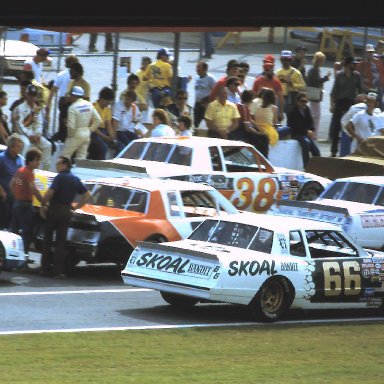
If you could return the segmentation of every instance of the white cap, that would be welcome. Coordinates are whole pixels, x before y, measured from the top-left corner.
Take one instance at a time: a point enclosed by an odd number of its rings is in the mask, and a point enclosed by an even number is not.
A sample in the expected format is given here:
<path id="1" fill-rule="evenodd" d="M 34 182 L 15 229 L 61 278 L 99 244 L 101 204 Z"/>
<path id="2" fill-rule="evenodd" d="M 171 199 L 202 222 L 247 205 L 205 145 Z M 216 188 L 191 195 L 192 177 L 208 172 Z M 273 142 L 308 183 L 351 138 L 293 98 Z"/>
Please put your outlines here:
<path id="1" fill-rule="evenodd" d="M 74 86 L 72 89 L 71 94 L 73 95 L 82 97 L 85 94 L 83 88 L 79 86 Z"/>
<path id="2" fill-rule="evenodd" d="M 375 50 L 373 44 L 366 44 L 365 49 L 366 52 L 375 52 Z"/>
<path id="3" fill-rule="evenodd" d="M 285 50 L 281 51 L 281 58 L 290 58 L 291 60 L 292 56 L 292 51 L 288 50 Z"/>

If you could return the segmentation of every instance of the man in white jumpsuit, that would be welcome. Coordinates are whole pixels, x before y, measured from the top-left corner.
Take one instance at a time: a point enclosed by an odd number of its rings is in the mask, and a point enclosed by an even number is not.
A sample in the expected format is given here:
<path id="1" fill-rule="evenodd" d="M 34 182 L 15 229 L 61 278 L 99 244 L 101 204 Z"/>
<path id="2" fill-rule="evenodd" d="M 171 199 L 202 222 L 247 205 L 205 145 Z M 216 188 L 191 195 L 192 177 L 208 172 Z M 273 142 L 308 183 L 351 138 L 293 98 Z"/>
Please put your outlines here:
<path id="1" fill-rule="evenodd" d="M 24 144 L 22 155 L 23 157 L 30 148 L 35 147 L 42 151 L 42 168 L 45 170 L 49 170 L 51 159 L 52 144 L 43 135 L 43 126 L 44 112 L 37 102 L 38 94 L 37 86 L 31 84 L 27 86 L 25 94 L 25 101 L 16 107 L 13 112 L 16 133 L 19 133 Z"/>
<path id="2" fill-rule="evenodd" d="M 71 104 L 68 110 L 67 126 L 68 130 L 68 135 L 64 145 L 62 155 L 71 158 L 75 153 L 75 158 L 80 159 L 86 159 L 88 147 L 90 142 L 90 138 L 91 132 L 95 131 L 102 121 L 100 116 L 92 104 L 92 103 L 83 99 L 84 91 L 80 86 L 74 86 L 71 91 L 70 100 Z"/>

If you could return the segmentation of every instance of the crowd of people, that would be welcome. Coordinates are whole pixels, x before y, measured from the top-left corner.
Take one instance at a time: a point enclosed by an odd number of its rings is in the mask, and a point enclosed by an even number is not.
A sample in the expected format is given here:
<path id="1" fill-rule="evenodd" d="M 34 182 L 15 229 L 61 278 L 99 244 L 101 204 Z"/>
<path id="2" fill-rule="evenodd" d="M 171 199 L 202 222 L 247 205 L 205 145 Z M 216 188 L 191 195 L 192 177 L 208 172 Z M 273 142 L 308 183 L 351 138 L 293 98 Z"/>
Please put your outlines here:
<path id="1" fill-rule="evenodd" d="M 330 97 L 332 118 L 329 130 L 332 156 L 345 156 L 355 149 L 357 145 L 370 136 L 384 134 L 383 96 L 384 92 L 384 56 L 370 44 L 366 44 L 364 59 L 359 61 L 352 57 L 345 57 L 341 63 L 335 63 L 334 72 L 321 73 L 326 57 L 321 51 L 314 53 L 311 66 L 306 63 L 306 47 L 300 46 L 294 51 L 282 50 L 279 59 L 268 53 L 262 59 L 262 71 L 249 83 L 250 64 L 233 59 L 228 61 L 225 75 L 217 80 L 209 71 L 209 63 L 203 60 L 197 62 L 195 76 L 187 78 L 195 92 L 194 104 L 188 100 L 187 84 L 180 82 L 177 91 L 172 89 L 173 71 L 171 55 L 166 48 L 160 48 L 154 61 L 148 56 L 142 57 L 140 68 L 127 76 L 127 88 L 117 96 L 112 88 L 104 87 L 99 90 L 97 101 L 90 101 L 91 85 L 87 80 L 84 68 L 76 54 L 65 56 L 65 68 L 47 85 L 43 76 L 43 64 L 51 52 L 41 47 L 32 59 L 25 62 L 24 69 L 19 79 L 21 97 L 9 107 L 9 116 L 4 110 L 8 101 L 6 91 L 0 90 L 0 143 L 7 145 L 7 150 L 0 155 L 0 206 L 3 210 L 1 228 L 24 232 L 25 247 L 28 251 L 31 235 L 27 228 L 29 215 L 25 215 L 26 224 L 17 219 L 26 204 L 14 203 L 15 180 L 20 180 L 19 167 L 26 167 L 27 185 L 31 184 L 30 171 L 38 164 L 43 169 L 49 169 L 55 148 L 60 143 L 63 164 L 85 158 L 99 160 L 115 156 L 132 140 L 143 137 L 206 135 L 210 137 L 242 141 L 252 144 L 267 158 L 270 148 L 286 137 L 297 140 L 301 148 L 304 168 L 311 156 L 321 156 L 317 143 L 320 125 L 324 83 L 334 78 Z M 54 97 L 58 98 L 58 130 L 52 134 L 48 134 Z M 29 202 L 34 198 L 44 200 L 31 186 L 26 198 L 17 199 Z M 94 50 L 94 35 L 90 45 L 90 51 Z M 107 48 L 112 49 L 110 40 L 106 40 Z M 15 211 L 13 223 L 11 216 Z"/>

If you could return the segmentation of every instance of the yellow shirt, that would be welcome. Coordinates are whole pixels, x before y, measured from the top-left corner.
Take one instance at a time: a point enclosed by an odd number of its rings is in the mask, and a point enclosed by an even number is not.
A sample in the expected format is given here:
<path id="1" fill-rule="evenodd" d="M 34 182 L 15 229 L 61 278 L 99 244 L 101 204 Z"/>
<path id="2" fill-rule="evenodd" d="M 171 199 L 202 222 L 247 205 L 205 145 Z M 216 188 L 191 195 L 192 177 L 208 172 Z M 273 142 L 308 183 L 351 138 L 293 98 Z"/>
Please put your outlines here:
<path id="1" fill-rule="evenodd" d="M 71 91 L 74 86 L 79 86 L 83 89 L 85 94 L 84 97 L 85 99 L 89 100 L 91 95 L 90 94 L 90 85 L 85 79 L 81 79 L 77 81 L 72 79 L 69 83 L 67 89 L 67 93 L 65 94 L 69 95 Z"/>
<path id="2" fill-rule="evenodd" d="M 112 119 L 112 110 L 110 106 L 107 106 L 103 108 L 100 105 L 98 101 L 97 101 L 93 103 L 93 105 L 100 116 L 102 120 L 100 124 L 99 125 L 100 128 L 105 128 L 105 121 L 111 121 Z"/>
<path id="3" fill-rule="evenodd" d="M 208 104 L 205 114 L 205 118 L 212 121 L 221 131 L 227 131 L 227 128 L 232 124 L 232 119 L 236 118 L 240 118 L 240 115 L 236 105 L 232 102 L 228 101 L 223 105 L 217 100 L 216 100 Z"/>
<path id="4" fill-rule="evenodd" d="M 143 80 L 144 75 L 144 71 L 140 69 L 135 73 L 140 78 L 140 82 L 136 89 L 137 99 L 138 103 L 147 103 L 147 101 L 149 93 L 150 86 L 149 81 Z"/>
<path id="5" fill-rule="evenodd" d="M 283 93 L 284 96 L 287 96 L 289 92 L 296 91 L 304 91 L 306 87 L 305 81 L 304 80 L 300 71 L 293 67 L 289 67 L 288 69 L 280 68 L 280 69 L 276 71 L 276 76 L 280 81 L 282 83 Z M 292 86 L 288 86 L 287 83 L 284 82 L 284 78 L 289 78 L 292 82 Z"/>
<path id="6" fill-rule="evenodd" d="M 157 88 L 171 87 L 171 83 L 173 74 L 172 66 L 168 63 L 161 60 L 157 60 L 156 62 L 150 64 L 147 68 L 144 74 L 145 77 L 149 78 L 149 83 L 151 88 L 159 87 Z"/>

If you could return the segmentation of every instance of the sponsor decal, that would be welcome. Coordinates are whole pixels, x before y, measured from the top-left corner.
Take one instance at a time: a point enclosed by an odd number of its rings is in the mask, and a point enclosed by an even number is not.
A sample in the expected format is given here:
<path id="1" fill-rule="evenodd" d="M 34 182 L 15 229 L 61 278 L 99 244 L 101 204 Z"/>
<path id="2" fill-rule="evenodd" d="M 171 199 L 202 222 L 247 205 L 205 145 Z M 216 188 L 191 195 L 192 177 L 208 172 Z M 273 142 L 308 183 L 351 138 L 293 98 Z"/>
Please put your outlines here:
<path id="1" fill-rule="evenodd" d="M 243 275 L 248 276 L 248 275 L 252 276 L 261 275 L 265 273 L 269 276 L 277 273 L 277 270 L 275 268 L 275 261 L 273 260 L 270 262 L 266 260 L 259 262 L 254 260 L 252 261 L 231 261 L 229 265 L 228 275 L 231 276 L 237 276 L 235 275 L 241 276 Z"/>
<path id="2" fill-rule="evenodd" d="M 375 292 L 375 289 L 373 288 L 366 288 L 364 291 L 364 296 L 373 296 Z"/>
<path id="3" fill-rule="evenodd" d="M 213 270 L 213 266 L 205 264 L 192 263 L 189 258 L 183 258 L 179 256 L 174 256 L 158 254 L 158 253 L 147 252 L 135 257 L 132 261 L 130 257 L 130 264 L 136 264 L 136 266 L 141 267 L 148 269 L 154 269 L 160 271 L 177 274 L 194 275 L 194 276 L 207 277 L 209 278 Z M 217 273 L 217 266 L 215 269 Z"/>
<path id="4" fill-rule="evenodd" d="M 215 188 L 218 189 L 230 190 L 234 189 L 233 186 L 233 178 L 229 178 L 224 175 L 200 175 L 196 174 L 198 175 L 190 175 L 189 178 L 190 181 L 198 183 L 206 183 Z"/>
<path id="5" fill-rule="evenodd" d="M 371 274 L 371 270 L 369 269 L 362 269 L 362 277 L 365 278 L 369 278 Z"/>
<path id="6" fill-rule="evenodd" d="M 384 215 L 362 215 L 361 218 L 361 224 L 363 228 L 373 228 L 384 227 Z"/>
<path id="7" fill-rule="evenodd" d="M 281 271 L 298 271 L 298 263 L 294 262 L 282 262 L 280 267 L 281 269 Z"/>
<path id="8" fill-rule="evenodd" d="M 284 235 L 285 234 L 277 233 L 276 235 L 279 242 L 280 249 L 281 253 L 289 253 L 287 244 L 286 239 Z"/>
<path id="9" fill-rule="evenodd" d="M 377 307 L 381 305 L 383 301 L 382 297 L 368 297 L 367 304 L 368 307 L 372 306 L 373 307 Z"/>

